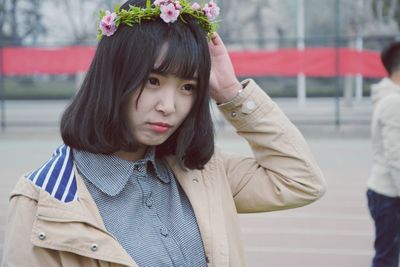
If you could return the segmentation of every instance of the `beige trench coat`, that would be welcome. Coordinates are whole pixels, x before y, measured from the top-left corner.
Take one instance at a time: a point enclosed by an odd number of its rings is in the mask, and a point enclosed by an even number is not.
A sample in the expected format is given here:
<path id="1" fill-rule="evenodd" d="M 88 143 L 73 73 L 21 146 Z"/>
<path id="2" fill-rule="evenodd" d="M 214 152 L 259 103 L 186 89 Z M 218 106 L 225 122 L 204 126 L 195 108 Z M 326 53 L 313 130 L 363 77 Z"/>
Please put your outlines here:
<path id="1" fill-rule="evenodd" d="M 253 81 L 249 80 L 244 91 L 232 101 L 218 106 L 226 118 L 236 129 L 238 134 L 247 140 L 255 157 L 248 157 L 224 153 L 217 150 L 215 154 L 202 170 L 183 170 L 175 163 L 173 156 L 167 159 L 170 166 L 191 202 L 199 227 L 209 267 L 214 266 L 246 266 L 238 221 L 237 213 L 262 212 L 299 207 L 310 203 L 322 196 L 325 191 L 325 183 L 323 176 L 306 143 L 299 131 L 293 126 L 277 106 Z M 46 192 L 38 188 L 23 176 L 10 196 L 10 207 L 2 267 L 38 267 L 57 266 L 76 267 L 80 266 L 97 267 L 138 266 L 111 234 L 107 232 L 95 203 L 80 177 L 76 171 L 79 200 L 65 204 L 55 199 Z"/>

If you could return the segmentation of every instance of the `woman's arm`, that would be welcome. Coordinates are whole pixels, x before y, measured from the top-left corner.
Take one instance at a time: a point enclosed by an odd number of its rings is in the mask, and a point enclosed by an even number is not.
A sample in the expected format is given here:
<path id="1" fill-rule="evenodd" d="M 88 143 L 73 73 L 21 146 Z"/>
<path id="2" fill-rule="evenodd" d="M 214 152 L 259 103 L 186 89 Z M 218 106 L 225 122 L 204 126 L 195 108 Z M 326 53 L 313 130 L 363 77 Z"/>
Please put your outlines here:
<path id="1" fill-rule="evenodd" d="M 254 81 L 250 80 L 242 93 L 231 102 L 219 106 L 220 110 L 228 121 L 235 127 L 238 134 L 246 139 L 252 150 L 254 157 L 245 157 L 237 155 L 225 156 L 224 160 L 225 168 L 238 212 L 258 212 L 292 208 L 305 205 L 312 202 L 322 196 L 326 187 L 324 178 L 304 138 L 297 129 L 287 118 L 279 108 Z"/>
<path id="2" fill-rule="evenodd" d="M 236 129 L 238 134 L 247 140 L 254 154 L 254 158 L 235 155 L 224 156 L 225 169 L 238 212 L 254 212 L 267 211 L 291 208 L 305 205 L 321 197 L 325 191 L 325 180 L 307 144 L 302 135 L 264 91 L 252 80 L 244 81 L 243 86 L 243 93 L 237 94 L 243 85 L 237 85 L 232 65 L 225 47 L 218 36 L 209 44 L 213 63 L 211 85 L 213 98 L 220 104 L 219 108 L 225 117 Z"/>

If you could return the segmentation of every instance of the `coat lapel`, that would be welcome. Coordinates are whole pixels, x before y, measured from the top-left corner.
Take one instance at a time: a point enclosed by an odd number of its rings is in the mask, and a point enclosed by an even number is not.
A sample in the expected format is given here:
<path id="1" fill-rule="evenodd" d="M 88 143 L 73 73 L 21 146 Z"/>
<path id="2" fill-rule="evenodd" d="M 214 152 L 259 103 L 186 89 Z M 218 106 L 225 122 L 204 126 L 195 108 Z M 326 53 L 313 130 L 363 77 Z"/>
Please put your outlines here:
<path id="1" fill-rule="evenodd" d="M 211 166 L 206 166 L 205 170 L 185 170 L 177 164 L 176 160 L 171 156 L 166 158 L 169 165 L 174 173 L 176 178 L 186 194 L 193 208 L 200 231 L 203 242 L 206 255 L 210 266 L 229 266 L 229 252 L 225 228 L 225 224 L 221 208 L 222 207 L 221 200 L 218 196 L 217 198 L 219 188 L 213 181 L 210 176 L 218 174 L 207 169 Z"/>
<path id="2" fill-rule="evenodd" d="M 199 228 L 203 242 L 206 255 L 209 258 L 212 254 L 212 240 L 210 220 L 210 200 L 207 194 L 205 186 L 203 177 L 201 171 L 197 170 L 185 170 L 178 165 L 174 157 L 171 156 L 167 157 L 167 161 L 180 185 L 184 191 L 190 202 L 197 220 Z"/>

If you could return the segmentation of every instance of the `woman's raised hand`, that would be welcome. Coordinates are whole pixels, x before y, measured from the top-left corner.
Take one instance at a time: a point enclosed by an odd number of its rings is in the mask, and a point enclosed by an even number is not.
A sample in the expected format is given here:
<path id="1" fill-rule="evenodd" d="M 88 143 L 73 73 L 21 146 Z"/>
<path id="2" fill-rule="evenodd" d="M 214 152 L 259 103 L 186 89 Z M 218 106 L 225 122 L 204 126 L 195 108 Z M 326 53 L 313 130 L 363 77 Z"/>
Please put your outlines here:
<path id="1" fill-rule="evenodd" d="M 210 94 L 213 99 L 218 103 L 224 103 L 229 101 L 233 99 L 238 93 L 242 88 L 242 86 L 235 75 L 233 66 L 227 50 L 222 40 L 216 32 L 209 43 L 209 46 L 211 58 L 212 65 L 211 69 L 210 82 Z"/>

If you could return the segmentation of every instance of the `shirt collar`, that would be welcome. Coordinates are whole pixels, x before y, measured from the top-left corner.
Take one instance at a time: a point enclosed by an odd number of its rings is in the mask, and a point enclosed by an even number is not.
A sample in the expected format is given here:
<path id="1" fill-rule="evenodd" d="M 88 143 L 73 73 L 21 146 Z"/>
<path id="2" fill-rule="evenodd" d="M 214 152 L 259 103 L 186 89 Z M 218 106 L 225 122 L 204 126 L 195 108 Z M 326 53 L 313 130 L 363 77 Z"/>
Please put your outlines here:
<path id="1" fill-rule="evenodd" d="M 136 173 L 142 173 L 148 177 L 155 176 L 164 183 L 170 183 L 170 173 L 166 165 L 162 160 L 156 159 L 154 148 L 149 148 L 146 153 L 144 158 L 136 161 L 130 161 L 122 159 L 115 155 L 95 154 L 81 150 L 73 150 L 73 154 L 75 162 L 79 171 L 83 176 L 104 193 L 110 196 L 114 196 L 120 193 L 126 185 L 130 177 Z"/>

